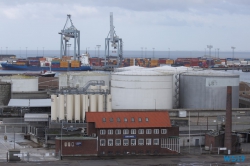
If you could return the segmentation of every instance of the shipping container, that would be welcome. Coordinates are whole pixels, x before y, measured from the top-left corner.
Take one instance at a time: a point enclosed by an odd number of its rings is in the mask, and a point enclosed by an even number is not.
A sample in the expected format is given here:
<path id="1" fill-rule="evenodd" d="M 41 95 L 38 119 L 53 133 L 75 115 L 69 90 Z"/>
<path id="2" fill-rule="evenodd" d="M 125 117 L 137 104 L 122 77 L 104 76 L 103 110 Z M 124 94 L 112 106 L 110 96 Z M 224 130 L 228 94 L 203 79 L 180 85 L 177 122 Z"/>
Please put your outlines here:
<path id="1" fill-rule="evenodd" d="M 68 62 L 66 61 L 61 61 L 60 63 L 60 67 L 63 68 L 67 68 L 68 66 Z"/>

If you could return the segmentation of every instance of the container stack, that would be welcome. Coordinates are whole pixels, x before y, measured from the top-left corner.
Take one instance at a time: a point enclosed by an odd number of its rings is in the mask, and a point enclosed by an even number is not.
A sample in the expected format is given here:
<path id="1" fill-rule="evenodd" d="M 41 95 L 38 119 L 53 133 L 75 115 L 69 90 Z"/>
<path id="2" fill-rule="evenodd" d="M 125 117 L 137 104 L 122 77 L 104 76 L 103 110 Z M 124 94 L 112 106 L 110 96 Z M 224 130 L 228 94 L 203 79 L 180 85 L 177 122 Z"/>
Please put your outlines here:
<path id="1" fill-rule="evenodd" d="M 72 68 L 76 67 L 80 67 L 80 62 L 78 61 L 71 61 L 71 66 Z"/>
<path id="2" fill-rule="evenodd" d="M 60 68 L 67 68 L 68 66 L 68 61 L 61 61 L 60 64 Z"/>

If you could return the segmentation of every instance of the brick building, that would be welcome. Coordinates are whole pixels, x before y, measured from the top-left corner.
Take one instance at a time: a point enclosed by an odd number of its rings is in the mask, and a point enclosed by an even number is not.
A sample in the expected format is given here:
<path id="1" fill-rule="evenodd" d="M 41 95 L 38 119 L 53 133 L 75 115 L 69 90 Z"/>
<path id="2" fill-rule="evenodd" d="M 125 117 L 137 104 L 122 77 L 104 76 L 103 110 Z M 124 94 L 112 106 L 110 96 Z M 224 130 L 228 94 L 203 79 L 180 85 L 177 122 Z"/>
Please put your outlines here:
<path id="1" fill-rule="evenodd" d="M 68 156 L 107 155 L 155 155 L 176 154 L 180 153 L 179 138 L 179 128 L 171 126 L 168 112 L 164 111 L 159 111 L 155 112 L 86 112 L 87 132 L 87 136 L 83 137 L 62 137 L 62 141 L 60 137 L 56 137 L 56 153 L 62 152 L 62 156 Z"/>
<path id="2" fill-rule="evenodd" d="M 168 112 L 164 111 L 158 112 L 86 112 L 87 130 L 88 136 L 98 137 L 98 155 L 126 155 L 130 154 L 135 155 L 154 155 L 167 154 L 171 153 L 175 154 L 180 152 L 179 145 L 179 127 L 172 127 L 170 121 L 169 117 Z"/>

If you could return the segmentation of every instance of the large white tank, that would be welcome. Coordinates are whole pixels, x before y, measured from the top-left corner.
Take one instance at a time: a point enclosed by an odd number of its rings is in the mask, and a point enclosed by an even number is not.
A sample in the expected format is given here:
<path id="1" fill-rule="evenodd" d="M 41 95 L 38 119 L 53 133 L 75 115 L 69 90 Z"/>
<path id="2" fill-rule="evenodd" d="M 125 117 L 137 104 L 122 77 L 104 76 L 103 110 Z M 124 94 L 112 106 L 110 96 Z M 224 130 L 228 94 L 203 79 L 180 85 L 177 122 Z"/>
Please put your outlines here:
<path id="1" fill-rule="evenodd" d="M 56 112 L 57 116 L 56 114 L 57 118 L 59 118 L 60 112 L 59 108 L 60 106 L 60 101 L 58 96 L 57 98 L 57 103 L 55 104 L 57 104 L 56 108 Z"/>
<path id="2" fill-rule="evenodd" d="M 78 94 L 74 96 L 75 98 L 74 99 L 75 103 L 74 101 L 75 104 L 74 111 L 75 109 L 74 113 L 74 117 L 75 121 L 80 121 L 80 106 L 81 108 L 80 99 L 80 95 Z"/>
<path id="3" fill-rule="evenodd" d="M 148 71 L 139 70 L 135 71 L 131 71 L 117 72 L 112 74 L 111 79 L 111 84 L 112 106 L 112 110 L 157 110 L 172 109 L 172 92 L 173 74 L 167 74 L 159 72 L 153 71 Z"/>
<path id="4" fill-rule="evenodd" d="M 90 102 L 89 100 L 90 103 L 89 112 L 97 112 L 97 106 L 96 97 L 97 99 L 96 95 L 92 94 L 90 95 L 89 96 Z"/>
<path id="5" fill-rule="evenodd" d="M 98 106 L 97 109 L 98 107 L 98 112 L 104 112 L 104 95 L 98 95 Z"/>
<path id="6" fill-rule="evenodd" d="M 105 111 L 109 112 L 112 112 L 112 96 L 111 95 L 107 95 L 107 110 Z"/>
<path id="7" fill-rule="evenodd" d="M 81 120 L 83 120 L 84 122 L 85 116 L 85 112 L 88 112 L 88 108 L 89 104 L 88 95 L 81 95 L 82 104 L 80 105 L 82 105 L 81 108 L 82 106 L 81 113 Z"/>
<path id="8" fill-rule="evenodd" d="M 57 107 L 57 96 L 55 95 L 51 95 L 51 120 L 56 121 L 57 119 L 57 111 L 56 113 Z"/>
<path id="9" fill-rule="evenodd" d="M 73 119 L 73 114 L 74 104 L 73 95 L 66 95 L 67 97 L 67 102 L 66 100 L 67 105 L 66 103 L 67 111 L 67 121 L 72 121 Z"/>
<path id="10" fill-rule="evenodd" d="M 60 73 L 59 76 L 59 88 L 64 87 L 70 86 L 71 87 L 84 87 L 89 81 L 96 80 L 101 80 L 105 81 L 105 85 L 108 86 L 109 86 L 110 76 L 109 74 L 102 72 L 91 72 L 88 71 L 84 72 L 74 72 Z"/>
<path id="11" fill-rule="evenodd" d="M 202 71 L 183 73 L 180 76 L 180 108 L 205 109 L 226 109 L 226 102 L 227 86 L 232 86 L 232 108 L 239 108 L 239 75 L 232 74 L 221 72 L 209 70 L 207 71 Z"/>
<path id="12" fill-rule="evenodd" d="M 34 91 L 38 91 L 38 77 L 25 76 L 15 75 L 16 76 L 1 77 L 1 81 L 4 82 L 8 82 L 12 83 L 12 91 L 15 92 L 25 92 Z"/>
<path id="13" fill-rule="evenodd" d="M 64 96 L 65 95 L 61 94 L 59 96 L 59 120 L 64 120 L 65 109 L 64 104 Z"/>

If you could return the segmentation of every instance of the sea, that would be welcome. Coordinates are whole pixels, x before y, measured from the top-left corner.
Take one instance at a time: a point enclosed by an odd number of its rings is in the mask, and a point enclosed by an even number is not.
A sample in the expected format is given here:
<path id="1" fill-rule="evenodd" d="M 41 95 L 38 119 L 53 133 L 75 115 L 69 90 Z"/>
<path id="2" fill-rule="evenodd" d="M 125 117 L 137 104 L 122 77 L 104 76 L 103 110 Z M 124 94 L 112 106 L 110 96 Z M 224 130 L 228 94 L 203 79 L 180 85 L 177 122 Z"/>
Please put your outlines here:
<path id="1" fill-rule="evenodd" d="M 209 54 L 208 50 L 200 51 L 159 51 L 147 50 L 147 52 L 144 48 L 144 50 L 132 51 L 123 51 L 123 57 L 126 58 L 168 58 L 172 59 L 183 58 L 181 57 L 186 58 L 188 57 L 193 58 L 201 57 L 205 55 L 209 55 Z M 36 56 L 47 57 L 59 57 L 60 51 L 61 50 L 26 50 L 14 50 L 10 50 L 6 51 L 2 51 L 1 54 L 12 54 L 17 56 L 17 58 L 36 57 Z M 225 58 L 233 58 L 246 59 L 250 59 L 250 52 L 246 51 L 239 52 L 235 51 L 234 53 L 229 51 L 224 51 L 226 52 L 220 51 L 221 52 L 215 51 L 213 52 L 211 51 L 210 55 L 214 57 Z M 240 81 L 246 82 L 250 83 L 250 72 L 243 72 L 240 70 L 229 70 L 227 71 L 221 71 L 223 72 L 237 74 L 240 76 Z M 97 57 L 104 58 L 105 52 L 104 50 L 98 50 L 89 50 L 87 51 L 90 55 L 90 57 Z M 12 71 L 0 70 L 0 74 L 3 73 L 20 73 L 31 72 L 29 71 Z M 71 50 L 67 52 L 69 56 L 73 56 L 73 51 Z M 81 53 L 85 53 L 86 51 L 87 50 L 82 50 Z M 58 72 L 56 76 L 58 76 L 59 72 Z M 112 51 L 110 52 L 114 52 L 116 51 Z"/>

